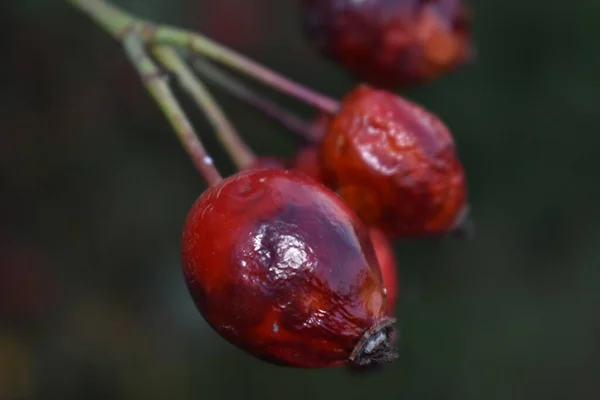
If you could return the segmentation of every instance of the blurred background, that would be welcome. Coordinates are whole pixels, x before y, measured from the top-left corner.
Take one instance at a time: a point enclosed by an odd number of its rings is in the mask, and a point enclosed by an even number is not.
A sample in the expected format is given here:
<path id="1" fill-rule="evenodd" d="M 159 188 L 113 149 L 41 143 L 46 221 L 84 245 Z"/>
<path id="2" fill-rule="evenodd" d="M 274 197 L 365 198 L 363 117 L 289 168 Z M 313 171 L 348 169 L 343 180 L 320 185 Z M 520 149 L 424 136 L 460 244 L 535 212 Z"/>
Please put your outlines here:
<path id="1" fill-rule="evenodd" d="M 478 49 L 477 62 L 430 84 L 402 93 L 435 111 L 452 128 L 469 180 L 477 236 L 471 240 L 442 239 L 402 241 L 395 246 L 400 265 L 401 295 L 397 316 L 402 333 L 400 359 L 378 373 L 355 377 L 344 370 L 297 370 L 271 366 L 244 354 L 213 333 L 196 310 L 185 287 L 180 268 L 180 230 L 189 207 L 205 187 L 159 111 L 145 91 L 118 45 L 86 17 L 61 2 L 24 0 L 0 4 L 0 399 L 365 399 L 600 399 L 600 130 L 600 53 L 598 49 L 600 2 L 593 0 L 564 1 L 470 0 L 475 13 L 474 39 Z M 339 98 L 356 82 L 311 51 L 301 38 L 296 2 L 275 0 L 123 0 L 115 2 L 142 16 L 203 31 L 218 40 L 303 83 Z M 285 131 L 222 92 L 214 91 L 239 129 L 259 154 L 292 155 L 296 144 Z M 193 121 L 225 175 L 234 171 L 200 112 L 184 100 Z M 309 117 L 310 110 L 275 94 L 274 98 Z"/>

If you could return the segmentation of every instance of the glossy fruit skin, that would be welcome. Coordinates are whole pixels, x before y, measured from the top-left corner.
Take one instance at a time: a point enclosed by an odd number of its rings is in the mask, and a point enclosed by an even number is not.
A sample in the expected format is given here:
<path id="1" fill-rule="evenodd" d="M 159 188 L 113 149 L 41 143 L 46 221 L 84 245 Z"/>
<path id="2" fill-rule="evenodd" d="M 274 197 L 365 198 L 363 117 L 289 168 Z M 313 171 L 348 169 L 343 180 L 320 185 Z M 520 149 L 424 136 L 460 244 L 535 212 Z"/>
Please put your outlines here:
<path id="1" fill-rule="evenodd" d="M 381 271 L 383 283 L 385 288 L 388 301 L 388 313 L 393 316 L 398 296 L 397 260 L 390 242 L 386 235 L 378 229 L 370 228 L 369 233 Z M 307 146 L 300 149 L 293 160 L 287 163 L 282 159 L 271 157 L 259 157 L 256 162 L 251 165 L 251 168 L 271 168 L 290 169 L 304 174 L 317 181 L 322 183 L 324 179 L 322 168 L 319 159 L 319 148 L 316 146 Z M 324 120 L 318 119 L 318 125 Z M 326 133 L 324 125 L 322 134 Z"/>
<path id="2" fill-rule="evenodd" d="M 460 0 L 300 0 L 303 30 L 307 39 L 316 50 L 339 64 L 362 81 L 385 88 L 401 88 L 433 79 L 456 68 L 470 59 L 473 51 L 470 39 L 471 24 L 470 9 Z"/>
<path id="3" fill-rule="evenodd" d="M 382 231 L 376 228 L 370 228 L 369 233 L 376 254 L 387 296 L 388 302 L 388 310 L 391 316 L 394 313 L 398 297 L 397 260 L 393 249 L 389 239 Z M 301 172 L 320 182 L 324 182 L 324 177 L 322 168 L 319 159 L 319 148 L 316 146 L 308 146 L 301 149 L 297 154 L 292 166 L 294 170 Z"/>
<path id="4" fill-rule="evenodd" d="M 320 155 L 327 185 L 335 190 L 368 226 L 379 228 L 392 238 L 428 236 L 436 236 L 455 230 L 464 218 L 467 207 L 467 186 L 463 168 L 457 156 L 453 139 L 447 127 L 435 116 L 421 107 L 392 93 L 362 85 L 352 91 L 344 98 L 341 106 L 320 146 Z"/>
<path id="5" fill-rule="evenodd" d="M 348 363 L 379 362 L 365 354 L 365 342 L 376 336 L 387 340 L 378 342 L 389 356 L 388 340 L 393 334 L 379 268 L 366 228 L 350 209 L 332 192 L 304 175 L 280 169 L 269 168 L 246 170 L 226 179 L 201 195 L 188 214 L 183 231 L 183 268 L 188 287 L 197 306 L 208 323 L 225 339 L 259 358 L 275 364 L 306 368 L 332 367 Z"/>

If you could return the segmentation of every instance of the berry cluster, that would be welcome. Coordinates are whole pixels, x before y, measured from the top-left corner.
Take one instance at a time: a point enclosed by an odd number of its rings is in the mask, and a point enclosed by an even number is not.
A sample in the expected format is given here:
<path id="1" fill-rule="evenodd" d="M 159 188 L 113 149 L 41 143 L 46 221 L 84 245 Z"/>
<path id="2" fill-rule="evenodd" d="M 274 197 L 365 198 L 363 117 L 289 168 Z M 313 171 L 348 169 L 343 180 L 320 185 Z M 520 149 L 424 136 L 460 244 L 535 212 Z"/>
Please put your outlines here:
<path id="1" fill-rule="evenodd" d="M 341 365 L 362 366 L 387 362 L 395 359 L 393 317 L 398 295 L 397 263 L 390 239 L 443 235 L 461 231 L 469 220 L 466 179 L 449 129 L 432 113 L 399 95 L 364 83 L 347 93 L 334 113 L 320 112 L 314 121 L 299 129 L 308 141 L 290 161 L 274 156 L 258 157 L 237 174 L 205 192 L 191 209 L 184 230 L 183 260 L 188 285 L 203 315 L 223 337 L 258 357 L 277 364 L 309 368 Z M 466 12 L 458 1 L 419 2 L 418 10 L 412 10 L 405 1 L 302 1 L 307 37 L 357 76 L 377 85 L 393 86 L 431 79 L 466 59 L 468 44 Z M 372 30 L 375 24 L 383 36 L 394 29 L 418 36 L 420 41 L 392 42 L 389 47 L 374 48 L 368 44 L 372 34 L 358 29 Z M 386 26 L 372 20 L 374 14 L 383 15 L 390 9 L 394 10 Z M 250 103 L 273 118 L 273 111 L 246 97 Z M 433 30 L 423 37 L 416 34 L 413 29 Z M 442 9 L 451 22 L 442 21 Z M 359 12 L 367 7 L 370 13 Z M 386 60 L 394 59 L 393 67 Z"/>
<path id="2" fill-rule="evenodd" d="M 310 127 L 312 137 L 320 137 L 318 143 L 304 146 L 291 161 L 271 156 L 257 158 L 242 171 L 206 191 L 192 208 L 184 228 L 183 257 L 187 281 L 200 310 L 214 328 L 230 341 L 264 359 L 274 362 L 303 367 L 334 366 L 348 361 L 364 365 L 393 359 L 391 323 L 398 294 L 397 265 L 389 238 L 443 235 L 461 229 L 467 214 L 467 196 L 466 179 L 449 131 L 439 119 L 423 108 L 390 92 L 360 84 L 344 98 L 334 116 L 320 115 Z"/>
<path id="3" fill-rule="evenodd" d="M 353 369 L 379 365 L 396 359 L 394 317 L 398 293 L 397 264 L 391 241 L 411 237 L 430 237 L 463 232 L 470 222 L 466 178 L 449 129 L 430 111 L 390 91 L 393 87 L 429 80 L 467 60 L 470 51 L 467 8 L 458 0 L 300 0 L 308 40 L 363 80 L 338 102 L 286 79 L 198 34 L 152 24 L 136 18 L 100 0 L 71 0 L 122 41 L 152 95 L 159 103 L 210 187 L 194 202 L 183 227 L 182 258 L 186 283 L 196 305 L 208 323 L 226 340 L 257 357 L 274 364 L 306 368 L 318 368 L 345 365 Z M 319 109 L 315 120 L 308 123 L 264 98 L 201 57 L 193 64 L 204 79 L 222 87 L 307 140 L 291 160 L 274 156 L 258 157 L 248 148 L 202 83 L 171 48 L 175 44 L 222 62 Z M 204 110 L 240 171 L 223 179 L 191 127 L 154 61 L 144 53 L 151 46 L 155 59 L 171 72 Z"/>

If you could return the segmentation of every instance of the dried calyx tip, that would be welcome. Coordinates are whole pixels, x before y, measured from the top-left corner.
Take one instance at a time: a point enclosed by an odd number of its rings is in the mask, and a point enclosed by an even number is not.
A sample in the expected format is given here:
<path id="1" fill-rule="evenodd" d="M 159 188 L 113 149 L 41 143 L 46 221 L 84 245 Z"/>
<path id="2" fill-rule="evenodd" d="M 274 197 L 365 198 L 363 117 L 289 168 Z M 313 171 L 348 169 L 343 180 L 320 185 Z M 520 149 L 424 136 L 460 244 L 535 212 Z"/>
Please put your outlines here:
<path id="1" fill-rule="evenodd" d="M 397 351 L 392 345 L 394 329 L 393 324 L 397 321 L 393 318 L 386 318 L 375 325 L 366 332 L 355 347 L 349 359 L 351 365 L 361 367 L 370 366 L 374 366 L 391 362 L 398 357 Z"/>

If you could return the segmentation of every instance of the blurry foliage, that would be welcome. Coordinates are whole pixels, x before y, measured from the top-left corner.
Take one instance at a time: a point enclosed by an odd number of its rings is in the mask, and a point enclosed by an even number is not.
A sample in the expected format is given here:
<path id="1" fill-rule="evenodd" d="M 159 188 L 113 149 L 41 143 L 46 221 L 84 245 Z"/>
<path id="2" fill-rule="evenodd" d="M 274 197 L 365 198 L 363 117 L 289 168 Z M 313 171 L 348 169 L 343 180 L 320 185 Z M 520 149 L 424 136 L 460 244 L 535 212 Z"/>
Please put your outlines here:
<path id="1" fill-rule="evenodd" d="M 599 136 L 600 60 L 596 40 L 600 35 L 600 8 L 595 0 L 564 1 L 470 0 L 476 15 L 477 62 L 443 79 L 404 93 L 438 113 L 452 128 L 469 177 L 477 234 L 473 240 L 415 240 L 398 243 L 402 298 L 397 315 L 402 332 L 400 359 L 378 374 L 357 377 L 337 369 L 308 371 L 273 367 L 256 360 L 229 345 L 210 330 L 194 308 L 181 276 L 179 261 L 180 228 L 187 209 L 205 187 L 153 102 L 149 99 L 116 43 L 84 17 L 61 2 L 23 1 L 0 4 L 0 370 L 0 398 L 87 399 L 334 399 L 597 399 L 600 395 L 600 312 L 600 163 Z M 350 78 L 311 52 L 301 39 L 294 1 L 249 0 L 124 0 L 117 3 L 145 16 L 198 29 L 300 81 L 338 97 L 352 87 Z M 216 92 L 236 124 L 258 153 L 291 154 L 295 143 L 277 127 L 226 95 Z M 184 102 L 223 172 L 234 171 L 200 113 Z M 310 111 L 280 96 L 274 96 L 304 115 Z"/>

